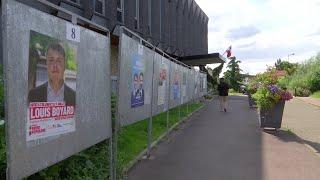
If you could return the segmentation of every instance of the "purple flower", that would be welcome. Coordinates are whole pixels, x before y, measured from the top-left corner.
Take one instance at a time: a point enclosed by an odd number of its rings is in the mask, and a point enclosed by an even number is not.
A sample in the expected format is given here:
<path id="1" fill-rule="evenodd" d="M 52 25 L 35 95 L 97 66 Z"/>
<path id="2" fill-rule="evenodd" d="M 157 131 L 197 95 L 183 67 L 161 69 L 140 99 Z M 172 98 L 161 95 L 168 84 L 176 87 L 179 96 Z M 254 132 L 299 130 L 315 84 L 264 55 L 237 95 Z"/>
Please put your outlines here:
<path id="1" fill-rule="evenodd" d="M 286 91 L 281 94 L 281 99 L 285 101 L 287 101 L 293 98 L 292 94 L 290 92 Z"/>
<path id="2" fill-rule="evenodd" d="M 274 94 L 281 92 L 280 91 L 280 90 L 277 86 L 273 85 L 269 85 L 268 87 L 270 91 Z"/>

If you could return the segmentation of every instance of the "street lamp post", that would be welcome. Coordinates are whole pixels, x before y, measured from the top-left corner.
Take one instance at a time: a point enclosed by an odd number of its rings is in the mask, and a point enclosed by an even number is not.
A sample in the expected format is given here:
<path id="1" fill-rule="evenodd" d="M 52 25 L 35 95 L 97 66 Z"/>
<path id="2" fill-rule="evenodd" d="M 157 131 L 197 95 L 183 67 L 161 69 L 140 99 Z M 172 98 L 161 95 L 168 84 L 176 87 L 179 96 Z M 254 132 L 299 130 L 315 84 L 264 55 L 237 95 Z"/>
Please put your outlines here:
<path id="1" fill-rule="evenodd" d="M 295 55 L 295 53 L 290 53 L 292 54 L 288 54 L 288 60 L 289 62 L 289 57 Z"/>

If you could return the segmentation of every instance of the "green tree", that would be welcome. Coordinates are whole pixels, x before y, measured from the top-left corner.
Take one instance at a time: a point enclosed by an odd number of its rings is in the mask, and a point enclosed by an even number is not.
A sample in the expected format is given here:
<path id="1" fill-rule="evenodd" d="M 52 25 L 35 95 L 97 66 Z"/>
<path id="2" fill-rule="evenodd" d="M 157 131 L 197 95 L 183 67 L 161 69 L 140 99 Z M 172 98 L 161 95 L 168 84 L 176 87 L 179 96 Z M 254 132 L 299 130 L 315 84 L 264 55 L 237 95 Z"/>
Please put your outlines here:
<path id="1" fill-rule="evenodd" d="M 279 58 L 275 64 L 275 68 L 278 70 L 282 70 L 286 71 L 288 75 L 290 75 L 294 74 L 294 71 L 295 73 L 298 67 L 298 64 L 296 63 L 291 63 L 287 61 L 283 61 L 280 59 Z"/>
<path id="2" fill-rule="evenodd" d="M 228 70 L 224 73 L 224 77 L 227 83 L 228 82 L 230 86 L 230 87 L 237 91 L 239 91 L 241 83 L 243 80 L 243 76 L 241 74 L 241 70 L 239 64 L 242 62 L 238 60 L 237 61 L 236 57 L 231 57 L 229 62 L 227 66 Z"/>
<path id="3" fill-rule="evenodd" d="M 212 83 L 214 87 L 216 87 L 218 83 L 218 79 L 221 72 L 223 68 L 224 64 L 225 63 L 221 63 L 220 65 L 212 70 Z"/>

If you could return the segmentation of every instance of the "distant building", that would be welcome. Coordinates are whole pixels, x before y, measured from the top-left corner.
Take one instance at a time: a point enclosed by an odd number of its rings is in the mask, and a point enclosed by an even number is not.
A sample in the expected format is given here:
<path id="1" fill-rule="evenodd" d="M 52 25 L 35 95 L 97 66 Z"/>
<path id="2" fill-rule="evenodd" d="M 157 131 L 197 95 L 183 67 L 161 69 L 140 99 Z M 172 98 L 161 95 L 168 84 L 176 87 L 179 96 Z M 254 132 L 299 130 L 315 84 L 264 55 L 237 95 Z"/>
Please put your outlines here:
<path id="1" fill-rule="evenodd" d="M 243 82 L 240 84 L 247 85 L 251 82 L 250 81 L 255 77 L 255 75 L 243 74 L 242 74 L 240 75 L 243 76 Z"/>

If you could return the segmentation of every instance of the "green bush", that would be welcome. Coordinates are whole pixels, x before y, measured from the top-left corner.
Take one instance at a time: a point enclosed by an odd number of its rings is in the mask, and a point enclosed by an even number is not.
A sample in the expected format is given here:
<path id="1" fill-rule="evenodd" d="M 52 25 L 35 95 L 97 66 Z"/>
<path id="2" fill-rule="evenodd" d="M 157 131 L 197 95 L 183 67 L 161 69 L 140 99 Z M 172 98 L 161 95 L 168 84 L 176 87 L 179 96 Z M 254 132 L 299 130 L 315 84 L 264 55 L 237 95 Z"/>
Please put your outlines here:
<path id="1" fill-rule="evenodd" d="M 280 98 L 281 97 L 275 96 L 271 93 L 267 87 L 259 87 L 256 93 L 252 95 L 255 100 L 259 109 L 270 109 Z"/>
<path id="2" fill-rule="evenodd" d="M 307 96 L 314 92 L 320 90 L 320 53 L 316 56 L 311 58 L 304 63 L 300 64 L 299 65 L 296 71 L 292 76 L 288 77 L 287 76 L 286 83 L 287 85 L 291 91 L 295 92 L 296 96 Z"/>
<path id="3" fill-rule="evenodd" d="M 237 93 L 237 91 L 231 88 L 230 90 L 229 88 L 229 93 Z"/>
<path id="4" fill-rule="evenodd" d="M 311 93 L 311 91 L 309 89 L 301 87 L 298 87 L 294 89 L 294 95 L 300 97 L 308 97 Z"/>
<path id="5" fill-rule="evenodd" d="M 287 77 L 282 77 L 278 79 L 277 86 L 281 88 L 282 89 L 287 89 L 288 87 L 289 81 L 290 83 L 290 76 L 285 76 Z"/>
<path id="6" fill-rule="evenodd" d="M 4 112 L 5 114 L 4 109 L 4 86 L 3 71 L 3 67 L 4 66 L 0 65 L 0 119 L 3 119 L 5 115 Z"/>
<path id="7" fill-rule="evenodd" d="M 6 175 L 6 151 L 5 136 L 5 132 L 4 127 L 5 127 L 4 125 L 0 125 L 0 179 L 5 179 Z"/>
<path id="8" fill-rule="evenodd" d="M 320 90 L 315 92 L 311 95 L 311 97 L 316 98 L 320 98 Z"/>

